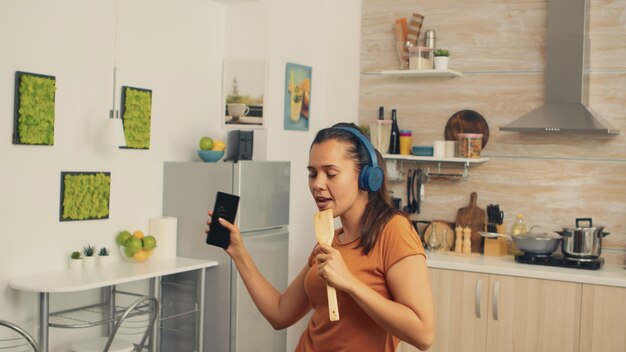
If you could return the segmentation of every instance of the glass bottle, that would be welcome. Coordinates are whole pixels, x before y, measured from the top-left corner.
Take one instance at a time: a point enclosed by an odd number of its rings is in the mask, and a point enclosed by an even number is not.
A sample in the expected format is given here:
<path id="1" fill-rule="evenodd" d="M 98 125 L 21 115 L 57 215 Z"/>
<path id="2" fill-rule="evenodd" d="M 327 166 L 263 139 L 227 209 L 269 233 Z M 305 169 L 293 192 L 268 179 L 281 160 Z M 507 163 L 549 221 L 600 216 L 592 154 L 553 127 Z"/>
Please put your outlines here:
<path id="1" fill-rule="evenodd" d="M 390 138 L 388 154 L 400 154 L 400 133 L 397 121 L 397 113 L 396 109 L 392 109 L 392 124 Z"/>

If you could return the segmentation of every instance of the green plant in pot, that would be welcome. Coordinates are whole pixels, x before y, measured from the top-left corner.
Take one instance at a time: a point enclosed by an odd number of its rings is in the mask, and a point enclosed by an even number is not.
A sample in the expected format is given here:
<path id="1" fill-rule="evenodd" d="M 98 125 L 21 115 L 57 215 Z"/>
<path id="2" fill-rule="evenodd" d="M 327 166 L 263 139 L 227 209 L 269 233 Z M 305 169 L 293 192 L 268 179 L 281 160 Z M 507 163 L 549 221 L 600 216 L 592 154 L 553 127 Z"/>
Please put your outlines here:
<path id="1" fill-rule="evenodd" d="M 70 254 L 69 265 L 70 270 L 74 271 L 81 270 L 83 266 L 83 259 L 80 251 L 75 251 Z"/>
<path id="2" fill-rule="evenodd" d="M 436 49 L 433 54 L 434 56 L 434 66 L 436 70 L 444 70 L 448 69 L 449 57 L 451 54 L 449 50 L 445 49 Z"/>
<path id="3" fill-rule="evenodd" d="M 112 260 L 112 258 L 110 255 L 110 250 L 106 247 L 101 247 L 98 253 L 98 265 L 102 267 L 105 266 L 109 265 Z"/>
<path id="4" fill-rule="evenodd" d="M 84 247 L 83 248 L 82 252 L 84 257 L 83 262 L 84 269 L 85 268 L 91 268 L 95 266 L 95 259 L 96 249 L 93 245 L 88 245 Z"/>

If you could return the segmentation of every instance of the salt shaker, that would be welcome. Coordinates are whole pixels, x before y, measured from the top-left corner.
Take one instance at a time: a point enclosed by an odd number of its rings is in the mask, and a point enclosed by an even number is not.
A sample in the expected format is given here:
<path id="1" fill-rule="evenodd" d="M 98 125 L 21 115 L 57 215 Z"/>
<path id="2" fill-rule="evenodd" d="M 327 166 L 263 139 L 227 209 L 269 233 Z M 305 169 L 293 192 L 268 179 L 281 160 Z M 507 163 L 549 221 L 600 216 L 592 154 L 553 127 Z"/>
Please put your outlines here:
<path id="1" fill-rule="evenodd" d="M 471 228 L 467 225 L 463 230 L 463 245 L 462 250 L 463 254 L 470 254 L 471 252 L 471 241 L 470 236 L 471 238 Z"/>
<path id="2" fill-rule="evenodd" d="M 458 253 L 462 253 L 462 237 L 463 229 L 461 226 L 457 226 L 455 229 L 455 236 L 456 234 L 455 241 L 455 252 Z"/>

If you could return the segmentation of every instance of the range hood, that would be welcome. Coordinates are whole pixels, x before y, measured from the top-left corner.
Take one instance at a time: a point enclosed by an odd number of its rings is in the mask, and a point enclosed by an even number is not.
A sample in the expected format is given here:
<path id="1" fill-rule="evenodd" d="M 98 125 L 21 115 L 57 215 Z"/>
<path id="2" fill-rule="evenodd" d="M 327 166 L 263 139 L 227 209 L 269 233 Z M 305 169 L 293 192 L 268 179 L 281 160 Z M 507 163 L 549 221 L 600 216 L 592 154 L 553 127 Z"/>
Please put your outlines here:
<path id="1" fill-rule="evenodd" d="M 620 132 L 601 118 L 598 114 L 588 107 L 588 90 L 589 52 L 587 31 L 588 27 L 588 21 L 587 14 L 589 6 L 588 0 L 548 0 L 548 13 L 546 47 L 545 100 L 544 105 L 524 115 L 506 126 L 499 127 L 501 131 L 527 132 L 576 133 L 591 134 L 616 135 Z"/>

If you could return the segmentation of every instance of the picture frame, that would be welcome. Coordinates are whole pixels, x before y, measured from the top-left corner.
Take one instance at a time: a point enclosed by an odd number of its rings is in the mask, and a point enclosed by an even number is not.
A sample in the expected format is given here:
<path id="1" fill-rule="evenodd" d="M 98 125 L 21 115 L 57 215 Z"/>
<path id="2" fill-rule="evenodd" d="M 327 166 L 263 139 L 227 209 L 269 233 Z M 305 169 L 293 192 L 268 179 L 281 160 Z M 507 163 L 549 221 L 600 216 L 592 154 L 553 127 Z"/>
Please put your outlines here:
<path id="1" fill-rule="evenodd" d="M 285 74 L 285 88 L 284 111 L 284 130 L 295 130 L 308 131 L 309 127 L 311 106 L 312 88 L 312 67 L 294 63 L 287 62 Z"/>
<path id="2" fill-rule="evenodd" d="M 151 114 L 152 92 L 150 89 L 141 88 L 129 86 L 122 86 L 121 91 L 121 117 L 123 125 L 125 140 L 125 146 L 119 147 L 122 149 L 141 149 L 148 150 L 150 147 L 151 131 Z"/>
<path id="3" fill-rule="evenodd" d="M 234 60 L 228 60 L 223 62 L 223 87 L 222 126 L 236 128 L 263 128 L 265 124 L 264 108 L 267 89 L 267 66 L 265 61 L 258 60 L 254 61 Z"/>
<path id="4" fill-rule="evenodd" d="M 89 172 L 61 171 L 60 204 L 59 218 L 60 222 L 71 221 L 90 220 L 109 219 L 111 172 Z"/>
<path id="5" fill-rule="evenodd" d="M 20 145 L 43 145 L 50 146 L 54 145 L 55 106 L 56 86 L 56 77 L 52 76 L 35 73 L 16 71 L 15 77 L 14 114 L 13 144 Z"/>

